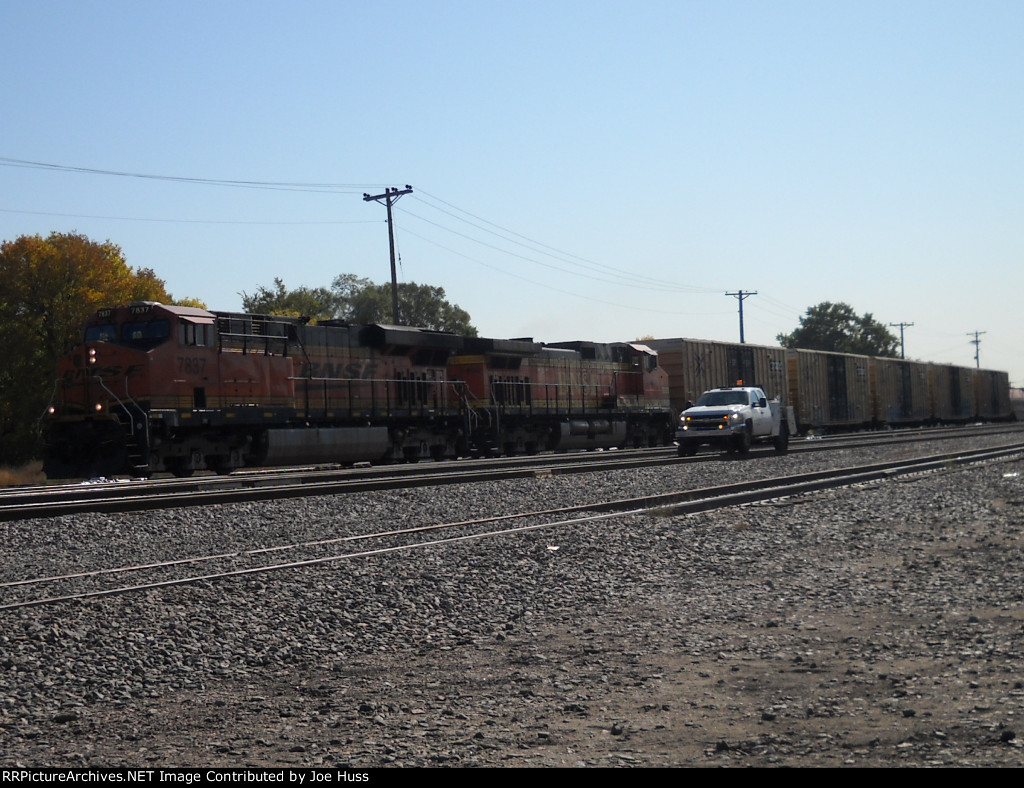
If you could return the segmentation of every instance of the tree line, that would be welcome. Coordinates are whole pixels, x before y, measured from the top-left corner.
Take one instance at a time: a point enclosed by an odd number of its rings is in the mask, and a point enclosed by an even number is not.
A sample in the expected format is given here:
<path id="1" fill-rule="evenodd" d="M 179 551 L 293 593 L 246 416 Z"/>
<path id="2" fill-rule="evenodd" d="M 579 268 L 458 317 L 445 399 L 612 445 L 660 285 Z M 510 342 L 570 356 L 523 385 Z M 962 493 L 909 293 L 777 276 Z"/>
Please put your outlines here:
<path id="1" fill-rule="evenodd" d="M 335 276 L 330 287 L 299 287 L 289 291 L 281 278 L 275 278 L 273 287 L 260 286 L 252 295 L 241 293 L 243 310 L 249 313 L 307 317 L 314 321 L 339 320 L 355 325 L 392 324 L 391 284 L 377 284 L 368 279 L 349 274 Z M 448 301 L 443 288 L 413 283 L 399 283 L 397 289 L 400 324 L 470 336 L 477 336 L 477 329 L 472 325 L 469 313 Z"/>

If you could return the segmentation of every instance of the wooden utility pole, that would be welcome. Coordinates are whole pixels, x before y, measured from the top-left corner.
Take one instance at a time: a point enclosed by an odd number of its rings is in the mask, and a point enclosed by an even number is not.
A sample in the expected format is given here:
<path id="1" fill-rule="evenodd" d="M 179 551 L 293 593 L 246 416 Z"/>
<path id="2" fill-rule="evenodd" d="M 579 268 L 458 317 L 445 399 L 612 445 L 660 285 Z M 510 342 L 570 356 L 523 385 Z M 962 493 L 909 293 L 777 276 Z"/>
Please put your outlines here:
<path id="1" fill-rule="evenodd" d="M 749 292 L 745 292 L 742 290 L 737 291 L 739 292 L 733 293 L 728 292 L 724 295 L 737 297 L 739 304 L 739 317 L 740 339 L 740 344 L 745 343 L 744 332 L 743 307 L 743 301 L 747 298 L 753 295 L 758 295 L 757 291 Z"/>
<path id="2" fill-rule="evenodd" d="M 394 325 L 400 325 L 397 283 L 396 258 L 393 228 L 392 205 L 402 196 L 412 193 L 412 187 L 407 184 L 403 190 L 388 187 L 383 194 L 375 195 L 364 193 L 364 201 L 379 201 L 383 200 L 387 210 L 387 219 L 389 239 L 392 294 L 392 321 Z"/>
<path id="3" fill-rule="evenodd" d="M 904 347 L 904 328 L 914 326 L 914 322 L 906 323 L 903 322 L 899 323 L 890 323 L 889 327 L 900 327 L 900 333 L 901 359 L 905 358 Z"/>
<path id="4" fill-rule="evenodd" d="M 980 335 L 987 333 L 986 331 L 976 331 L 967 333 L 968 337 L 973 335 L 974 339 L 970 343 L 975 345 L 975 354 L 976 368 L 980 368 Z"/>

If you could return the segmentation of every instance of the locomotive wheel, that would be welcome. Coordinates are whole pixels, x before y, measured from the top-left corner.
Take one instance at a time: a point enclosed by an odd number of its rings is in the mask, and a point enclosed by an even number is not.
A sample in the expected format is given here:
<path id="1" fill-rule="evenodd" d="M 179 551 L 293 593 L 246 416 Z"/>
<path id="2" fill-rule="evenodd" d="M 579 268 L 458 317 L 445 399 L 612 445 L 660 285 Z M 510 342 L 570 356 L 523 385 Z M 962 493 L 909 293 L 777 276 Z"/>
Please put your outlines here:
<path id="1" fill-rule="evenodd" d="M 167 461 L 167 468 L 176 478 L 190 478 L 194 473 L 194 469 L 188 461 L 184 458 L 172 458 Z"/>
<path id="2" fill-rule="evenodd" d="M 230 465 L 227 457 L 219 456 L 209 456 L 207 459 L 207 466 L 218 475 L 228 475 L 235 469 Z"/>

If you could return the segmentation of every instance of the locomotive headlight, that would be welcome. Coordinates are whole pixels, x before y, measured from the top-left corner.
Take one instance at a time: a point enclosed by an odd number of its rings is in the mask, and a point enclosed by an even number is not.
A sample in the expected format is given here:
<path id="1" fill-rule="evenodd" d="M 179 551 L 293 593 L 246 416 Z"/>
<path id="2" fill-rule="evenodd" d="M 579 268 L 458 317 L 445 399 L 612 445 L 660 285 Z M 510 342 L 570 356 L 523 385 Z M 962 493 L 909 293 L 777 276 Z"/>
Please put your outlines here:
<path id="1" fill-rule="evenodd" d="M 103 408 L 104 407 L 102 403 L 97 402 L 94 406 L 94 410 L 97 412 L 102 412 Z"/>
<path id="2" fill-rule="evenodd" d="M 97 354 L 96 349 L 90 348 L 88 352 L 88 364 L 95 364 L 97 360 L 96 356 Z"/>
<path id="3" fill-rule="evenodd" d="M 47 411 L 50 416 L 51 414 L 51 416 L 56 414 L 56 407 L 54 406 L 49 406 Z"/>

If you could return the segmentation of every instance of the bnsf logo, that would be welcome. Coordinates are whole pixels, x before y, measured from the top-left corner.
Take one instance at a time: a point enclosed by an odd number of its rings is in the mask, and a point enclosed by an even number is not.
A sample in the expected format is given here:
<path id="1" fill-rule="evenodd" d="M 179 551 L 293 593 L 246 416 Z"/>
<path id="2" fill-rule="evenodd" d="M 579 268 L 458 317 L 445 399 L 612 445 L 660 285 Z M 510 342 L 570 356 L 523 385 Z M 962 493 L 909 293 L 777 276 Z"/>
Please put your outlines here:
<path id="1" fill-rule="evenodd" d="M 120 365 L 100 368 L 81 368 L 64 371 L 63 380 L 66 383 L 72 383 L 97 377 L 105 378 L 110 377 L 119 377 L 123 374 L 127 377 L 143 367 L 140 365 L 131 365 L 126 369 Z"/>
<path id="2" fill-rule="evenodd" d="M 375 378 L 378 364 L 369 360 L 368 362 L 352 362 L 345 364 L 340 362 L 336 364 L 328 362 L 315 362 L 305 363 L 300 373 L 302 377 L 321 378 L 370 379 Z"/>

